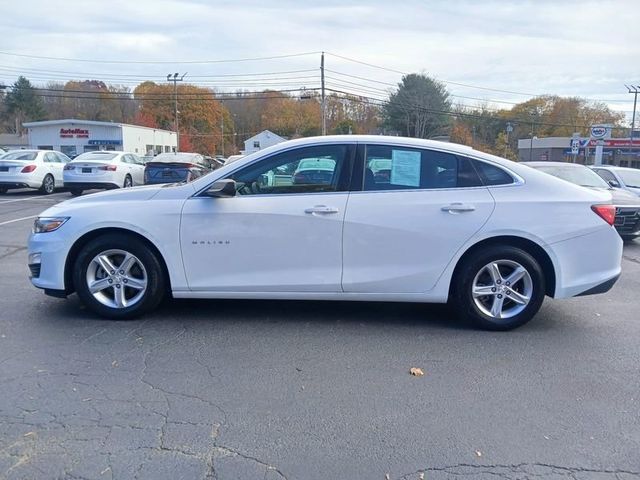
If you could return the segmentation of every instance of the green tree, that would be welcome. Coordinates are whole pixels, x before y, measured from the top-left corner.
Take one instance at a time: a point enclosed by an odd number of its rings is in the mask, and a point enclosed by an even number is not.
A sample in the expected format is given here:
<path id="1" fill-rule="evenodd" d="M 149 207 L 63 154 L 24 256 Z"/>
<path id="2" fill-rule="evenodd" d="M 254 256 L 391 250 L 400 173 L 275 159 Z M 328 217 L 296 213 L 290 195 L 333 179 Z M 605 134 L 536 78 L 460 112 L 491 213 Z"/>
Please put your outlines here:
<path id="1" fill-rule="evenodd" d="M 390 95 L 389 101 L 384 108 L 387 126 L 401 133 L 411 137 L 426 138 L 447 132 L 449 125 L 449 118 L 448 113 L 451 108 L 449 94 L 444 84 L 430 77 L 420 74 L 410 74 L 404 76 L 398 85 L 398 89 Z"/>
<path id="2" fill-rule="evenodd" d="M 15 119 L 15 133 L 22 134 L 22 123 L 29 121 L 40 120 L 46 118 L 46 113 L 43 107 L 42 100 L 27 78 L 20 76 L 11 88 L 4 98 L 5 110 L 7 117 Z"/>

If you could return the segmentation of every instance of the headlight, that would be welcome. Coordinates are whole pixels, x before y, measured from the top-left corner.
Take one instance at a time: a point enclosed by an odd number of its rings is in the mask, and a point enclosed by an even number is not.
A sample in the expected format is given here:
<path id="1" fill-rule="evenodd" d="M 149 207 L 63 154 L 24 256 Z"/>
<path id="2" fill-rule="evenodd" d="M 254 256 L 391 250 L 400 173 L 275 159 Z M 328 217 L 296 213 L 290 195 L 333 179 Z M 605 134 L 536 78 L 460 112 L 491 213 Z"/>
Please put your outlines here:
<path id="1" fill-rule="evenodd" d="M 45 233 L 54 231 L 61 227 L 70 217 L 37 217 L 34 222 L 33 233 Z"/>

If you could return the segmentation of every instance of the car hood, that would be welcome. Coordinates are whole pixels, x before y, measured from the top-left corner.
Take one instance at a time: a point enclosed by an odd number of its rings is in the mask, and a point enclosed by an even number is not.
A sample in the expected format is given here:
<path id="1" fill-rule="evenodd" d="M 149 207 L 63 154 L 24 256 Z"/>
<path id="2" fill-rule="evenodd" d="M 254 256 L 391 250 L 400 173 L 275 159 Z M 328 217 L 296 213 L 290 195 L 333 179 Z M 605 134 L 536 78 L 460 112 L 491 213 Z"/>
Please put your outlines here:
<path id="1" fill-rule="evenodd" d="M 138 200 L 148 200 L 157 194 L 163 187 L 156 185 L 149 185 L 123 189 L 110 190 L 86 195 L 74 198 L 61 203 L 60 206 L 75 206 L 88 203 L 107 202 Z"/>

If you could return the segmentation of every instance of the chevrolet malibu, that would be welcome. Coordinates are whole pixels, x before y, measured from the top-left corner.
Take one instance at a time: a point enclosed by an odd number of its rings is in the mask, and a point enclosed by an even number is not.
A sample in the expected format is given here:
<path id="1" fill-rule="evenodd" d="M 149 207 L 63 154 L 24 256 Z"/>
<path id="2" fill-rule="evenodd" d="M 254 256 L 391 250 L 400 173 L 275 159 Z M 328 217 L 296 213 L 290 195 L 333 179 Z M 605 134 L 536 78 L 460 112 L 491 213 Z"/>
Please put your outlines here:
<path id="1" fill-rule="evenodd" d="M 350 135 L 293 140 L 257 152 L 191 182 L 105 192 L 66 201 L 43 212 L 36 220 L 27 251 L 32 283 L 49 295 L 63 297 L 76 292 L 86 306 L 99 315 L 115 319 L 129 319 L 154 309 L 167 293 L 176 298 L 297 299 L 450 303 L 460 316 L 485 329 L 506 330 L 526 323 L 537 313 L 545 297 L 562 298 L 606 292 L 613 286 L 621 272 L 622 241 L 612 226 L 615 213 L 609 193 L 584 189 L 530 168 L 459 145 L 396 137 Z M 294 178 L 299 164 L 330 165 L 333 171 L 300 183 Z M 371 167 L 385 160 L 389 174 L 376 176 Z"/>

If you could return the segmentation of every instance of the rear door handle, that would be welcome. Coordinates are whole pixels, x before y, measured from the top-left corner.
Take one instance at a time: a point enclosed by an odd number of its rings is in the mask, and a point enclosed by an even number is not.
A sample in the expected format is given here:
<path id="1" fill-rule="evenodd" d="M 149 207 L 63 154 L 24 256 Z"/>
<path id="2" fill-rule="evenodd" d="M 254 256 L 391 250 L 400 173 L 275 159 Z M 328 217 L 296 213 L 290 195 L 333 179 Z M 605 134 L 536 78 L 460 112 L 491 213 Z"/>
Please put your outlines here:
<path id="1" fill-rule="evenodd" d="M 314 213 L 323 214 L 334 214 L 339 212 L 340 211 L 336 208 L 323 205 L 316 205 L 316 206 L 305 209 L 305 213 L 310 214 L 316 214 Z"/>
<path id="2" fill-rule="evenodd" d="M 475 206 L 470 204 L 458 203 L 453 203 L 448 205 L 441 207 L 441 210 L 447 212 L 451 213 L 455 213 L 470 212 L 475 210 Z"/>

